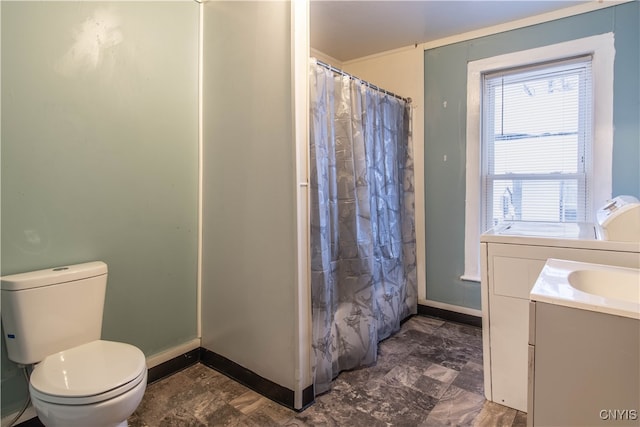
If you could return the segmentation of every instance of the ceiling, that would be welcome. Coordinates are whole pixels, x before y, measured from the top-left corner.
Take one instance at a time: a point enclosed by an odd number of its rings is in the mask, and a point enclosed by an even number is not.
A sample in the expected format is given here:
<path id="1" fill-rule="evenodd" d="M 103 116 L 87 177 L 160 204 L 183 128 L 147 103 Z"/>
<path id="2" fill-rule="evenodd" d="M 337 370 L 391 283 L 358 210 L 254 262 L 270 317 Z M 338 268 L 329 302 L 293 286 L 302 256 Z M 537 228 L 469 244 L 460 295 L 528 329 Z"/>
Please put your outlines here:
<path id="1" fill-rule="evenodd" d="M 474 0 L 457 0 L 449 1 L 421 0 L 406 1 L 398 0 L 377 1 L 359 0 L 355 1 L 339 0 L 311 0 L 310 5 L 310 29 L 311 47 L 342 62 L 393 49 L 431 41 L 552 11 L 591 2 L 576 0 L 504 0 L 500 1 Z"/>

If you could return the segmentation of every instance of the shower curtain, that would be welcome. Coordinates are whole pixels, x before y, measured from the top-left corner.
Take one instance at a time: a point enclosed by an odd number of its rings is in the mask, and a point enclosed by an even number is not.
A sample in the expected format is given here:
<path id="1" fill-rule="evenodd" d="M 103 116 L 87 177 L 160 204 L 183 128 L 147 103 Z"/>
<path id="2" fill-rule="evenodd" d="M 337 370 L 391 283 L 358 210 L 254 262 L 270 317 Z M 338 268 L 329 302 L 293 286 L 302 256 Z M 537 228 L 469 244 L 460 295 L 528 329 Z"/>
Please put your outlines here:
<path id="1" fill-rule="evenodd" d="M 314 373 L 315 393 L 320 394 L 330 389 L 332 379 L 341 371 L 374 364 L 377 358 L 378 342 L 400 329 L 401 320 L 417 311 L 416 263 L 415 250 L 413 165 L 410 144 L 410 111 L 407 102 L 377 90 L 358 80 L 331 71 L 312 60 L 310 66 L 310 192 L 311 224 L 311 277 Z"/>

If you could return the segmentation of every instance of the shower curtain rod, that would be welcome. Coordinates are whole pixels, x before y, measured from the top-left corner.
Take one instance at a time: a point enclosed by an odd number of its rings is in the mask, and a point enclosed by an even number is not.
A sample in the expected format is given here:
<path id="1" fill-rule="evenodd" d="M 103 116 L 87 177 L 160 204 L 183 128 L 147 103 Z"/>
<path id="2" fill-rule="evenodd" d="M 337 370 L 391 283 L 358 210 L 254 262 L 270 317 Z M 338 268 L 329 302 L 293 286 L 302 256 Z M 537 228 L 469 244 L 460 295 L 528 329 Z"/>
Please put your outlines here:
<path id="1" fill-rule="evenodd" d="M 404 101 L 409 104 L 411 104 L 412 100 L 410 97 L 405 98 L 394 93 L 381 88 L 371 83 L 361 79 L 353 75 L 335 67 L 329 64 L 323 62 L 319 60 L 315 59 L 316 63 L 333 72 L 350 78 L 361 82 L 365 85 L 373 89 L 383 93 L 394 97 Z"/>

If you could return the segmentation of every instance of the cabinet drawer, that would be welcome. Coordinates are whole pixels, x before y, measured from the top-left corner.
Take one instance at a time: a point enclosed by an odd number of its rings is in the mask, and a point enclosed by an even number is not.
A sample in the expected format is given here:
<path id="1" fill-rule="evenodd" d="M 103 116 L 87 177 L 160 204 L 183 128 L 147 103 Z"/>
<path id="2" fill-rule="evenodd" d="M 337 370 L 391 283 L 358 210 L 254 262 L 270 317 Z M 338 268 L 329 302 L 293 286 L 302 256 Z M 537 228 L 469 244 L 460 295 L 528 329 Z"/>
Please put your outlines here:
<path id="1" fill-rule="evenodd" d="M 494 275 L 493 290 L 493 294 L 524 299 L 529 299 L 529 294 L 545 264 L 546 260 L 528 259 L 514 257 L 496 256 L 493 259 L 493 271 Z"/>

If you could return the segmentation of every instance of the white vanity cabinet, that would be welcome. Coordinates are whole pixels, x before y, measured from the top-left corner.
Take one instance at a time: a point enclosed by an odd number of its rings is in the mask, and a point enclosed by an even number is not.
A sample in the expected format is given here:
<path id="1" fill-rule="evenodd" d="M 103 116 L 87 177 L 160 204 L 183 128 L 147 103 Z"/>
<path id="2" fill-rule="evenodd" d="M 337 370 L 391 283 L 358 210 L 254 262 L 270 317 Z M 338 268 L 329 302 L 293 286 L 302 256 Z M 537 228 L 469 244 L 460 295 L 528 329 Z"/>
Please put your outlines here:
<path id="1" fill-rule="evenodd" d="M 485 395 L 488 400 L 526 412 L 527 408 L 529 307 L 529 294 L 547 259 L 553 258 L 629 267 L 640 268 L 640 243 L 601 241 L 591 238 L 583 238 L 585 233 L 577 234 L 580 238 L 504 235 L 491 231 L 481 236 L 481 278 L 482 296 L 484 381 Z"/>
<path id="2" fill-rule="evenodd" d="M 528 404 L 527 426 L 560 426 L 571 427 L 594 426 L 640 426 L 640 381 L 640 304 L 639 297 L 640 269 L 627 268 L 553 259 L 546 263 L 530 294 Z"/>

